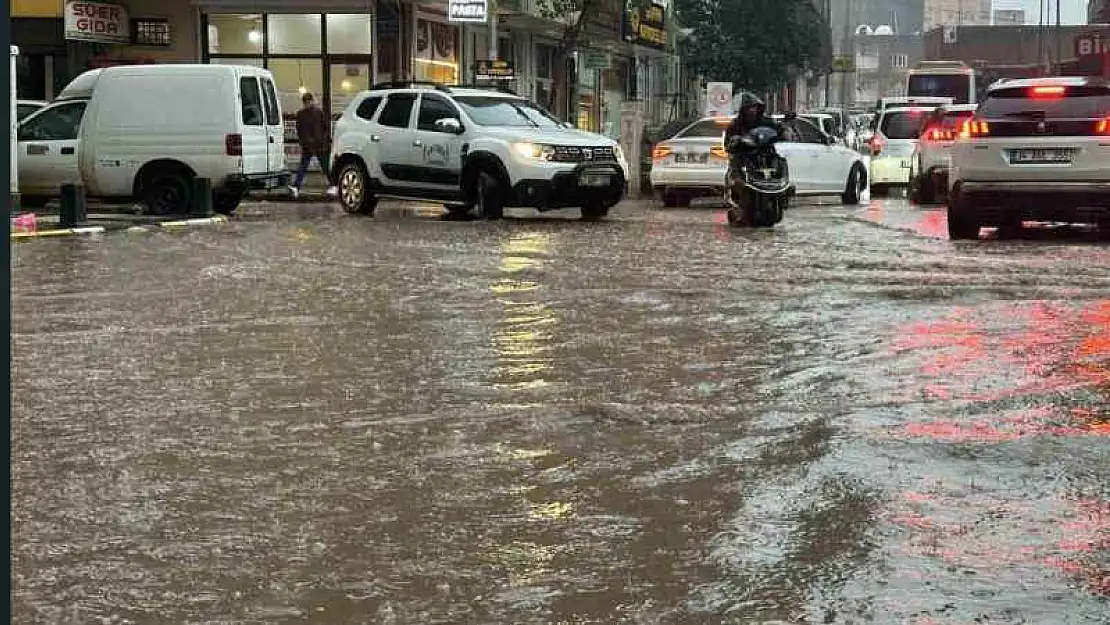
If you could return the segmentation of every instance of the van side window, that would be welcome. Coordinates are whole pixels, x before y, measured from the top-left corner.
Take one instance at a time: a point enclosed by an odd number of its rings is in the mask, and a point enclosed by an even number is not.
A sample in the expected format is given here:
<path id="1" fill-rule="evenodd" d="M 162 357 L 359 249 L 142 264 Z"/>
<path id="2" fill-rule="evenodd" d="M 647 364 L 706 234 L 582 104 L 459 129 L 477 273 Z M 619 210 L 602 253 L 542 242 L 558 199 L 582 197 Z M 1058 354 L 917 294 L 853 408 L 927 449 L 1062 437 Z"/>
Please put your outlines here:
<path id="1" fill-rule="evenodd" d="M 271 126 L 282 125 L 282 121 L 279 114 L 279 109 L 275 89 L 271 80 L 267 78 L 263 78 L 261 82 L 263 87 L 265 103 L 265 107 L 266 125 Z"/>
<path id="2" fill-rule="evenodd" d="M 361 118 L 370 121 L 372 120 L 374 115 L 378 109 L 382 100 L 382 96 L 372 96 L 362 101 L 356 110 L 356 115 Z"/>
<path id="3" fill-rule="evenodd" d="M 387 101 L 379 116 L 378 124 L 386 126 L 401 128 L 407 128 L 410 120 L 412 109 L 416 99 L 416 94 L 412 93 L 396 93 L 389 96 Z"/>
<path id="4" fill-rule="evenodd" d="M 245 125 L 254 126 L 259 126 L 263 125 L 264 110 L 261 97 L 257 78 L 244 76 L 240 80 L 240 92 L 242 111 L 242 120 Z"/>
<path id="5" fill-rule="evenodd" d="M 18 141 L 49 141 L 76 140 L 79 132 L 80 125 L 86 106 L 85 101 L 61 105 L 46 111 L 33 118 L 28 120 L 19 127 L 18 134 Z"/>

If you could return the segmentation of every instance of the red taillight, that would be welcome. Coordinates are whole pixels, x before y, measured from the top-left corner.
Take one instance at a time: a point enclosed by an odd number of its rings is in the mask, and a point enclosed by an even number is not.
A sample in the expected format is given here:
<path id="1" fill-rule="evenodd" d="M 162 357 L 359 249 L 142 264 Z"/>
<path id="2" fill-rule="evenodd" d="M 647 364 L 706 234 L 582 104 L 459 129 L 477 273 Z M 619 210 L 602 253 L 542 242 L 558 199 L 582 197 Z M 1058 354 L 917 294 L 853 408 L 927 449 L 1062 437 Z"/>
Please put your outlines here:
<path id="1" fill-rule="evenodd" d="M 665 158 L 670 155 L 673 151 L 670 147 L 665 145 L 660 144 L 655 146 L 652 152 L 652 159 L 656 160 Z"/>
<path id="2" fill-rule="evenodd" d="M 1064 86 L 1040 86 L 1031 88 L 1031 97 L 1058 97 L 1063 96 L 1066 90 Z"/>
<path id="3" fill-rule="evenodd" d="M 989 135 L 989 124 L 985 121 L 973 119 L 968 119 L 963 123 L 959 137 L 965 139 L 979 137 L 984 137 Z"/>
<path id="4" fill-rule="evenodd" d="M 956 138 L 952 130 L 941 127 L 934 126 L 927 129 L 923 136 L 924 140 L 929 142 L 952 141 Z"/>
<path id="5" fill-rule="evenodd" d="M 225 135 L 225 151 L 227 156 L 243 156 L 243 139 L 241 134 L 236 133 Z"/>
<path id="6" fill-rule="evenodd" d="M 1096 133 L 1100 135 L 1105 135 L 1110 136 L 1110 117 L 1106 117 L 1099 121 L 1096 128 Z"/>

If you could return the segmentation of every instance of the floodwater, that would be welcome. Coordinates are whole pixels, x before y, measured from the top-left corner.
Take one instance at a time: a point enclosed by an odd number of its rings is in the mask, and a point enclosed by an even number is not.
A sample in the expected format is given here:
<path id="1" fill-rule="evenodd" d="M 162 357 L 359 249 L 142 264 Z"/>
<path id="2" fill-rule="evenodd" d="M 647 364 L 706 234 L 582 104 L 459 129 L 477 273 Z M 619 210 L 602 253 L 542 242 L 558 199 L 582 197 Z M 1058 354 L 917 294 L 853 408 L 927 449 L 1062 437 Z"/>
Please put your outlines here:
<path id="1" fill-rule="evenodd" d="M 795 208 L 775 232 L 732 231 L 715 209 L 658 210 L 631 203 L 607 222 L 591 224 L 558 215 L 479 224 L 437 221 L 435 211 L 383 209 L 375 219 L 350 218 L 323 206 L 262 206 L 231 225 L 180 233 L 118 234 L 99 239 L 27 241 L 13 250 L 12 612 L 18 623 L 617 623 L 672 624 L 1107 625 L 1110 607 L 1110 246 L 1080 232 L 958 244 L 944 240 L 944 213 L 888 200 L 860 210 L 829 206 Z"/>

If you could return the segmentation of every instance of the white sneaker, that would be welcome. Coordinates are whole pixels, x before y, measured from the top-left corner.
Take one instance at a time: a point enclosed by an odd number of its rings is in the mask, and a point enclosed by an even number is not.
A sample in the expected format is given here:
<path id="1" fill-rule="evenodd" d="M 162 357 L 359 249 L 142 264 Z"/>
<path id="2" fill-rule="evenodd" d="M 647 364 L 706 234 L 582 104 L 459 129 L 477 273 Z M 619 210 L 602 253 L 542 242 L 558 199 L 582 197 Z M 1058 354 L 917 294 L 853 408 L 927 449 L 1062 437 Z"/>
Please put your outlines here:
<path id="1" fill-rule="evenodd" d="M 289 189 L 290 196 L 295 199 L 299 197 L 299 189 L 296 187 L 290 186 Z"/>
<path id="2" fill-rule="evenodd" d="M 326 190 L 326 195 L 329 197 L 336 197 L 338 194 L 338 188 L 335 186 L 329 186 Z"/>

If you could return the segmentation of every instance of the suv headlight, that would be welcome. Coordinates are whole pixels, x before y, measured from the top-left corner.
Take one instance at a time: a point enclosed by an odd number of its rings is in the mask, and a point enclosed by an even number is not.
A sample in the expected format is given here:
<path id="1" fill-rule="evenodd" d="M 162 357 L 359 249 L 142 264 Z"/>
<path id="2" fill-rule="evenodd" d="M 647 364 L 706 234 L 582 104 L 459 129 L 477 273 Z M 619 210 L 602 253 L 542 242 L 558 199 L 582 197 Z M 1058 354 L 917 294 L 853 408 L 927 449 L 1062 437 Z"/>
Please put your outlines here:
<path id="1" fill-rule="evenodd" d="M 554 146 L 546 144 L 526 143 L 517 143 L 513 145 L 514 151 L 519 155 L 525 158 L 548 161 L 554 157 L 556 151 Z"/>

